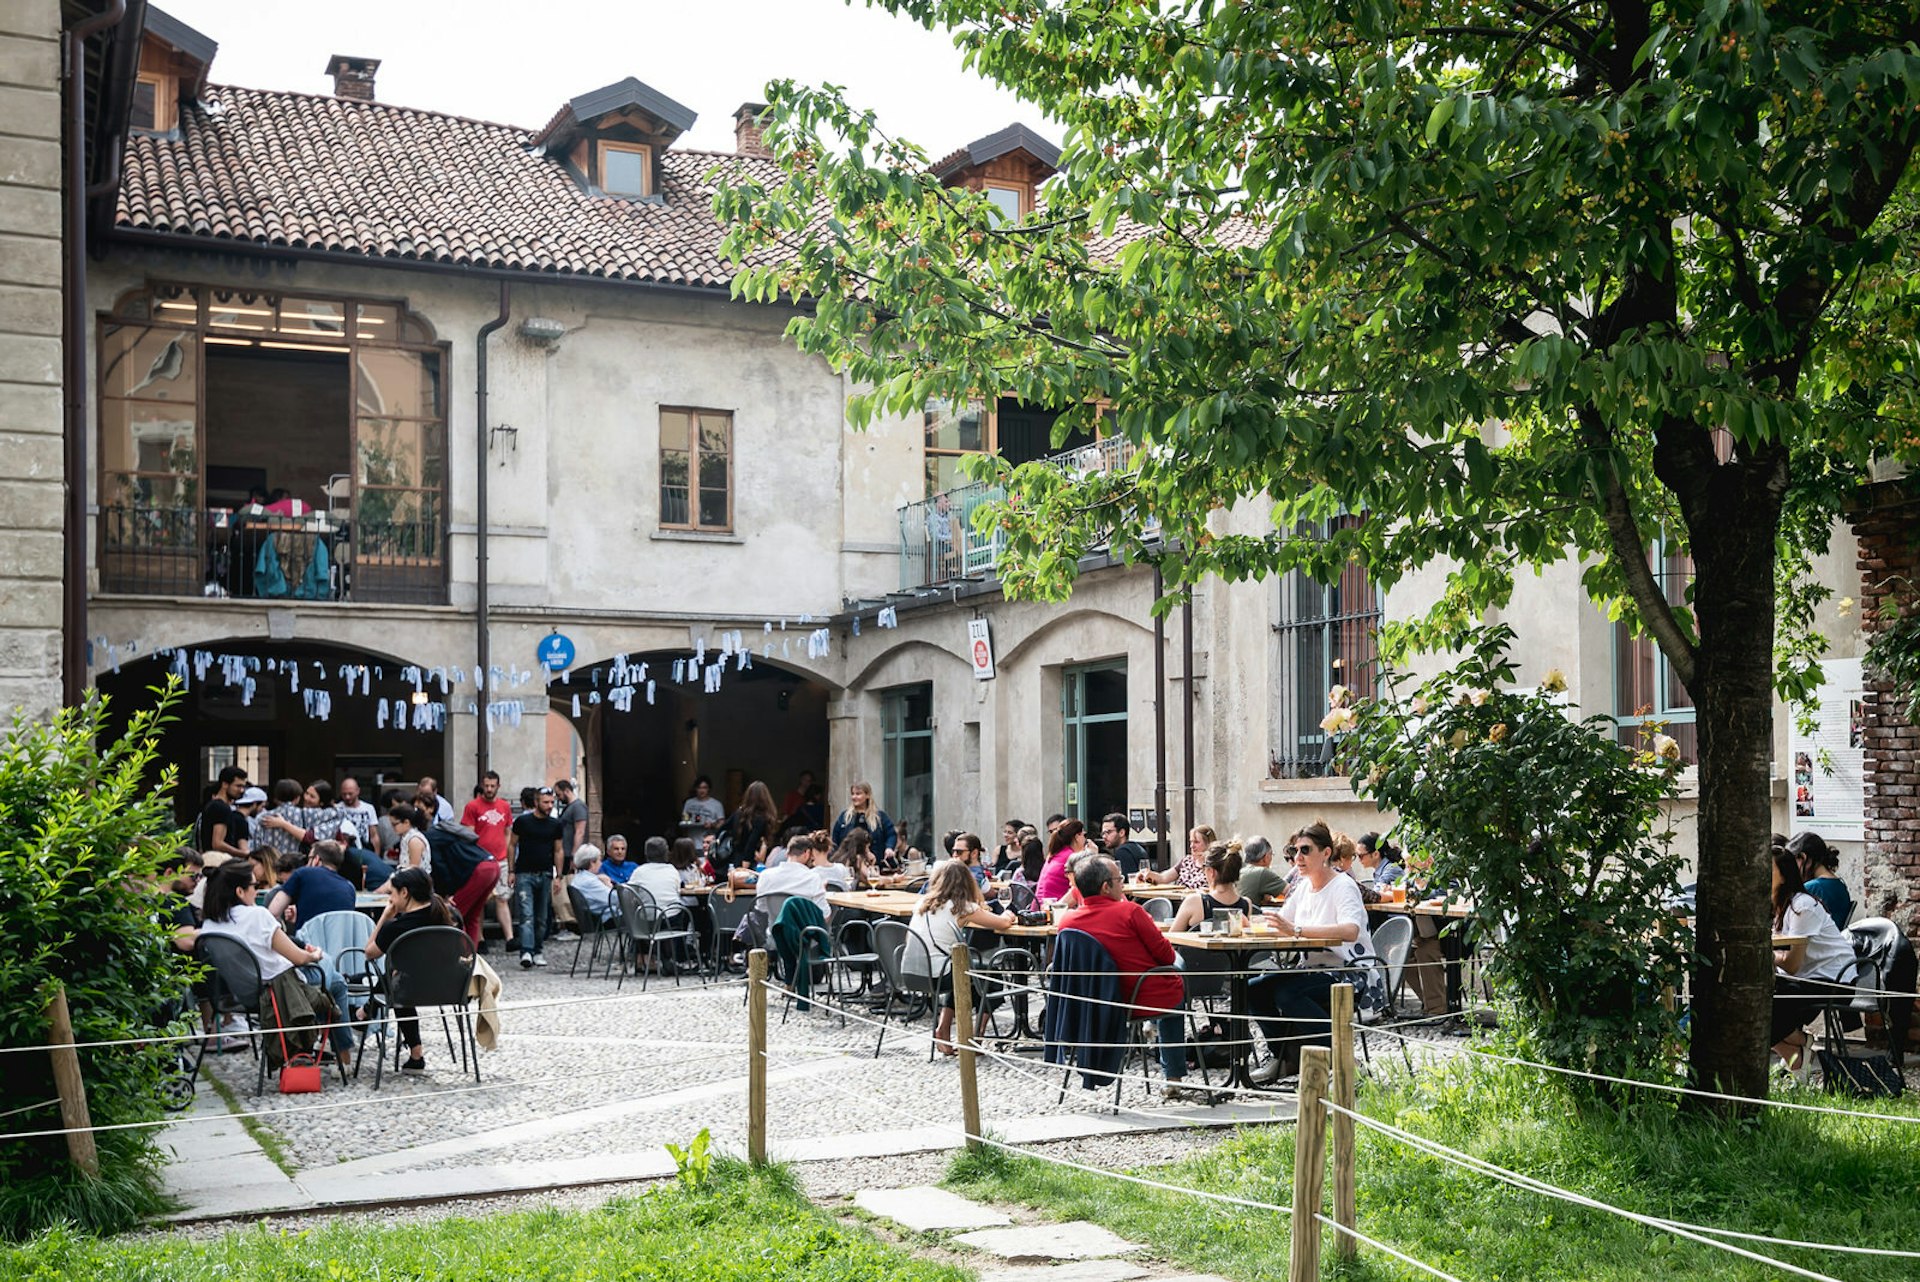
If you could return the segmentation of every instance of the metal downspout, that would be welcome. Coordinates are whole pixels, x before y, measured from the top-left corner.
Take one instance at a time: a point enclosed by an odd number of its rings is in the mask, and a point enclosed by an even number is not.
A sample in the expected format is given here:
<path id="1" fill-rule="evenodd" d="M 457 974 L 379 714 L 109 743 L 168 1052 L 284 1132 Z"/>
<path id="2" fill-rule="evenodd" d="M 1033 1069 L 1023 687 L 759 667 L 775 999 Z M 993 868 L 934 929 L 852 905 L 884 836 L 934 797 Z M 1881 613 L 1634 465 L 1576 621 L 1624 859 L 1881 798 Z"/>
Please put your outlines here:
<path id="1" fill-rule="evenodd" d="M 510 311 L 510 284 L 501 281 L 498 316 L 480 327 L 476 337 L 476 570 L 476 675 L 484 679 L 490 664 L 489 527 L 489 389 L 488 338 L 508 322 Z M 476 706 L 476 781 L 490 766 L 490 731 L 485 708 L 492 692 L 490 682 L 481 691 Z"/>
<path id="2" fill-rule="evenodd" d="M 85 75 L 85 42 L 96 34 L 119 24 L 126 15 L 126 0 L 112 0 L 105 11 L 63 30 L 61 75 L 66 121 L 63 187 L 64 250 L 62 292 L 63 314 L 62 337 L 64 516 L 62 639 L 61 658 L 63 702 L 70 707 L 81 702 L 87 686 L 86 635 L 88 626 L 87 577 L 87 418 L 87 354 L 86 225 L 87 165 Z"/>

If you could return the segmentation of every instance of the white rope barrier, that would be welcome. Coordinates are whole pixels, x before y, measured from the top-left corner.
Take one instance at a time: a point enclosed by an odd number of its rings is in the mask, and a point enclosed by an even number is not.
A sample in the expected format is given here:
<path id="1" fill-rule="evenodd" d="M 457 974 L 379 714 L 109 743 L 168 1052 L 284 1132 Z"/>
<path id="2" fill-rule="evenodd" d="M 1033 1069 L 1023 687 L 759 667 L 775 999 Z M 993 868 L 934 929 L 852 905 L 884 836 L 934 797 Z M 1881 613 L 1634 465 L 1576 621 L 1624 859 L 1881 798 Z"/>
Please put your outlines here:
<path id="1" fill-rule="evenodd" d="M 1523 1189 L 1593 1210 L 1604 1212 L 1819 1282 L 1843 1282 L 1835 1277 L 1809 1270 L 1679 1226 L 1675 1223 L 1614 1206 L 1507 1169 L 1345 1107 L 1326 1099 L 1322 1106 L 1363 1126 L 1444 1161 Z"/>
<path id="2" fill-rule="evenodd" d="M 1468 1045 L 1453 1046 L 1420 1038 L 1408 1037 L 1386 1028 L 1365 1028 L 1368 1033 L 1388 1036 L 1415 1045 L 1436 1047 L 1454 1054 L 1466 1054 L 1495 1061 L 1564 1075 L 1626 1086 L 1747 1105 L 1756 1105 L 1860 1120 L 1920 1125 L 1920 1115 L 1877 1113 L 1827 1107 L 1765 1097 L 1740 1096 L 1636 1079 L 1630 1079 L 1512 1057 Z"/>
<path id="3" fill-rule="evenodd" d="M 1323 1213 L 1316 1212 L 1314 1218 L 1322 1224 L 1401 1261 L 1445 1282 L 1461 1282 L 1458 1278 L 1348 1226 L 1342 1225 Z"/>

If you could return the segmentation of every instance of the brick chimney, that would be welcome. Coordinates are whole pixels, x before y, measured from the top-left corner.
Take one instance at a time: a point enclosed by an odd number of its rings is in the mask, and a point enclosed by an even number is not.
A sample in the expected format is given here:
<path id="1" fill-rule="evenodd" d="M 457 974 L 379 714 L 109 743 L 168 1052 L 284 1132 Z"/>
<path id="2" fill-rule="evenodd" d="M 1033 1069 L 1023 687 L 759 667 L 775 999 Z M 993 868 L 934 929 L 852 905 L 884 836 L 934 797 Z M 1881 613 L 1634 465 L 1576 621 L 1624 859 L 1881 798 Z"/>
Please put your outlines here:
<path id="1" fill-rule="evenodd" d="M 370 102 L 375 101 L 375 76 L 381 64 L 381 59 L 341 55 L 332 55 L 325 72 L 334 80 L 334 95 L 338 98 Z"/>
<path id="2" fill-rule="evenodd" d="M 747 102 L 737 108 L 734 117 L 736 128 L 736 155 L 771 159 L 772 153 L 762 139 L 762 124 L 768 111 L 766 103 Z"/>

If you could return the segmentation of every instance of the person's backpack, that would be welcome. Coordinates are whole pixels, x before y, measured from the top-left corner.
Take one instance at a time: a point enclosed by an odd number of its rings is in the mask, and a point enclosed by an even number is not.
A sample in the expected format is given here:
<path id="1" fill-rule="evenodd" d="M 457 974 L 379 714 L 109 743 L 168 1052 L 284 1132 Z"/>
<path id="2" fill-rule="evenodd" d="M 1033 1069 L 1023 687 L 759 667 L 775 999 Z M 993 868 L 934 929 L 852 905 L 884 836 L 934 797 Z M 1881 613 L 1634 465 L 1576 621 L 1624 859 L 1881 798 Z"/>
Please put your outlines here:
<path id="1" fill-rule="evenodd" d="M 442 821 L 429 828 L 425 833 L 431 852 L 430 874 L 435 892 L 444 897 L 450 897 L 462 888 L 481 864 L 492 861 L 492 857 L 479 843 L 473 830 L 452 822 Z"/>

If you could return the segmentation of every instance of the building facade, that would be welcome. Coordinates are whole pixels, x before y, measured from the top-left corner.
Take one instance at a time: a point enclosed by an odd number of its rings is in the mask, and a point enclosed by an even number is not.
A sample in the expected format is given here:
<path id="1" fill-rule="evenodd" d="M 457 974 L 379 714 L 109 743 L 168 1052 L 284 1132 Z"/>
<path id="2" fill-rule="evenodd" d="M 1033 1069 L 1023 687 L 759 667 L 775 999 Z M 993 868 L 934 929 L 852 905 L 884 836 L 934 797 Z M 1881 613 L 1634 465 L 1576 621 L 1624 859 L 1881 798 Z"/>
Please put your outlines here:
<path id="1" fill-rule="evenodd" d="M 715 167 L 768 174 L 752 103 L 741 106 L 734 154 L 697 153 L 675 145 L 694 113 L 636 79 L 580 94 L 540 129 L 515 129 L 379 102 L 375 59 L 333 58 L 333 95 L 274 93 L 211 83 L 212 41 L 146 8 L 121 172 L 87 273 L 91 415 L 84 549 L 94 681 L 126 708 L 171 673 L 186 685 L 170 756 L 193 783 L 238 760 L 260 778 L 440 779 L 456 802 L 487 767 L 514 789 L 576 762 L 599 832 L 669 832 L 697 775 L 730 803 L 755 778 L 782 797 L 809 770 L 837 808 L 850 782 L 869 782 L 915 844 L 957 827 L 992 837 L 1004 820 L 1128 811 L 1154 836 L 1163 805 L 1176 848 L 1189 822 L 1277 837 L 1318 816 L 1356 833 L 1386 825 L 1329 767 L 1324 691 L 1375 673 L 1374 626 L 1434 601 L 1444 571 L 1435 567 L 1380 592 L 1356 566 L 1336 582 L 1209 583 L 1156 624 L 1151 569 L 1090 563 L 1065 607 L 1002 600 L 960 462 L 973 451 L 1088 468 L 1125 465 L 1120 442 L 1052 438 L 1053 414 L 1018 402 L 948 406 L 850 431 L 842 376 L 783 341 L 786 310 L 731 300 L 710 203 Z M 1685 742 L 1690 711 L 1655 653 L 1593 609 L 1571 564 L 1522 582 L 1507 612 L 1524 681 L 1561 669 L 1581 710 L 1666 721 Z M 1022 216 L 1059 155 L 1043 138 L 1015 125 L 946 156 L 935 171 Z M 1842 527 L 1818 572 L 1844 597 L 1858 593 L 1856 536 Z M 1776 755 L 1778 826 L 1796 827 L 1785 710 Z M 1859 654 L 1856 620 L 1833 604 L 1819 618 L 1842 658 Z M 1864 912 L 1863 846 L 1840 846 Z M 1253 529 L 1252 506 L 1219 519 Z M 1689 846 L 1691 800 L 1675 814 Z M 1682 592 L 1685 564 L 1662 565 Z"/>

